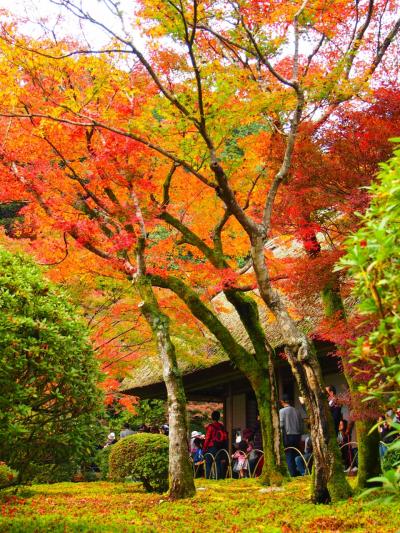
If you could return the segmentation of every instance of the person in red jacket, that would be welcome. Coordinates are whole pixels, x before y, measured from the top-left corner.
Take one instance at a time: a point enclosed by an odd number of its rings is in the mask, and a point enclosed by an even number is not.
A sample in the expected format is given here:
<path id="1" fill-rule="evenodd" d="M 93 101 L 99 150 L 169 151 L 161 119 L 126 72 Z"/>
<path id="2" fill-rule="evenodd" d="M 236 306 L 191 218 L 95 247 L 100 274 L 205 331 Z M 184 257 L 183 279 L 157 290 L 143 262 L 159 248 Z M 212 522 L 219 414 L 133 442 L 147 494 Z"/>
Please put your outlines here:
<path id="1" fill-rule="evenodd" d="M 205 439 L 203 447 L 203 452 L 206 462 L 206 477 L 209 478 L 213 461 L 215 460 L 216 466 L 216 470 L 217 480 L 222 477 L 222 454 L 218 454 L 219 450 L 226 448 L 227 444 L 227 435 L 224 427 L 220 420 L 220 411 L 213 411 L 211 417 L 213 422 L 207 426 Z"/>

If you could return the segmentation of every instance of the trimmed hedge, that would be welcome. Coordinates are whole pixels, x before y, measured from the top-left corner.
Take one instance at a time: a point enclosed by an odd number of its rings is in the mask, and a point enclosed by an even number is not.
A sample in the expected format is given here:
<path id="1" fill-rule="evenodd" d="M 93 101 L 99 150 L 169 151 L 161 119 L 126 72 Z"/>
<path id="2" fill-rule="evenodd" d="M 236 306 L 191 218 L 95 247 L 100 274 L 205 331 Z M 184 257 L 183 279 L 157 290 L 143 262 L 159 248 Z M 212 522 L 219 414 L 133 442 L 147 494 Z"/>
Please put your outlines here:
<path id="1" fill-rule="evenodd" d="M 168 488 L 168 459 L 169 439 L 165 435 L 144 433 L 138 433 L 124 438 L 112 446 L 109 463 L 109 477 L 116 481 L 123 480 L 127 477 L 132 477 L 134 480 L 142 482 L 147 492 L 165 492 Z"/>

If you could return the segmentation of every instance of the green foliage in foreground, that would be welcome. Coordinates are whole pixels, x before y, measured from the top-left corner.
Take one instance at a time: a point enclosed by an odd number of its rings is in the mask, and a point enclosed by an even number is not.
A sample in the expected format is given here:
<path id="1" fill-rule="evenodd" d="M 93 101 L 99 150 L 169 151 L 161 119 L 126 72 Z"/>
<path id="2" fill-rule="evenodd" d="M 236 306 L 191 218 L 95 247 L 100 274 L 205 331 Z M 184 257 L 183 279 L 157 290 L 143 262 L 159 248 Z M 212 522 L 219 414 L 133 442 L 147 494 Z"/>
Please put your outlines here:
<path id="1" fill-rule="evenodd" d="M 244 531 L 248 533 L 261 532 L 276 533 L 303 532 L 312 533 L 377 532 L 394 533 L 400 529 L 400 515 L 391 505 L 368 503 L 356 500 L 350 500 L 330 505 L 315 505 L 310 503 L 308 494 L 309 478 L 297 478 L 282 488 L 270 490 L 261 487 L 256 480 L 230 480 L 220 481 L 196 480 L 197 494 L 193 499 L 171 502 L 159 495 L 144 493 L 140 483 L 65 483 L 53 485 L 34 485 L 24 498 L 3 495 L 1 506 L 3 516 L 0 520 L 0 532 L 20 533 L 47 532 L 57 533 L 72 532 L 180 532 L 191 533 L 199 530 L 219 533 Z"/>
<path id="2" fill-rule="evenodd" d="M 396 469 L 400 464 L 400 442 L 395 441 L 397 442 L 390 444 L 387 451 L 382 459 L 382 470 L 385 471 Z"/>
<path id="3" fill-rule="evenodd" d="M 68 303 L 66 294 L 58 288 L 46 281 L 38 267 L 27 257 L 0 250 L 0 459 L 19 472 L 22 482 L 40 475 L 40 480 L 70 479 L 77 464 L 92 453 L 91 447 L 98 431 L 98 418 L 102 404 L 97 384 L 99 377 L 98 367 L 83 321 L 78 317 L 77 309 Z"/>
<path id="4" fill-rule="evenodd" d="M 385 404 L 396 405 L 400 397 L 400 359 L 399 355 L 400 337 L 400 166 L 400 149 L 396 149 L 391 159 L 382 165 L 377 180 L 369 189 L 372 198 L 370 206 L 363 217 L 360 229 L 346 243 L 347 252 L 340 262 L 341 266 L 349 269 L 349 274 L 355 279 L 355 293 L 359 300 L 359 311 L 366 316 L 366 320 L 376 324 L 367 335 L 359 337 L 353 353 L 353 363 L 362 371 L 366 364 L 372 370 L 372 377 L 365 390 L 374 396 L 383 396 Z M 400 142 L 400 138 L 393 141 Z"/>
<path id="5" fill-rule="evenodd" d="M 128 476 L 137 481 L 142 482 L 145 489 L 150 492 L 165 492 L 168 488 L 168 468 L 169 440 L 165 435 L 145 433 L 138 433 L 124 438 L 112 446 L 109 461 L 109 474 L 111 479 L 118 480 L 122 480 Z"/>
<path id="6" fill-rule="evenodd" d="M 382 459 L 382 475 L 378 477 L 373 477 L 367 481 L 376 485 L 362 492 L 359 498 L 373 497 L 376 501 L 388 503 L 393 502 L 397 509 L 400 504 L 400 438 L 387 445 L 387 450 Z M 396 423 L 393 423 L 393 430 L 398 433 L 400 433 L 400 424 Z"/>

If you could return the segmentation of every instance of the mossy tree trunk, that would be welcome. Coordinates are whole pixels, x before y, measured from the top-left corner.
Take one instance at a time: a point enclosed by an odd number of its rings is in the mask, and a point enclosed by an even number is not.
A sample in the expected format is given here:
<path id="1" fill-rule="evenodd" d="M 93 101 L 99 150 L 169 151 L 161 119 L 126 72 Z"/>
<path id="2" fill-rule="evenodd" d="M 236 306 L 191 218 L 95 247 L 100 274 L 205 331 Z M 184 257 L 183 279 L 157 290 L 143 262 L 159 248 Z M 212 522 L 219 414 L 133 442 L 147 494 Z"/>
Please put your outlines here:
<path id="1" fill-rule="evenodd" d="M 262 484 L 269 485 L 281 485 L 284 479 L 288 477 L 288 471 L 282 441 L 280 434 L 279 418 L 274 417 L 272 406 L 274 398 L 271 394 L 270 381 L 266 380 L 264 375 L 259 373 L 251 377 L 251 384 L 256 396 L 259 412 L 259 417 L 264 453 L 264 462 L 261 474 L 259 479 Z"/>
<path id="2" fill-rule="evenodd" d="M 177 278 L 171 277 L 167 280 L 163 278 L 153 278 L 153 283 L 158 286 L 170 289 L 180 298 L 184 301 L 195 317 L 199 319 L 219 341 L 229 357 L 248 379 L 255 393 L 258 404 L 265 460 L 261 477 L 264 483 L 280 484 L 288 474 L 282 443 L 279 421 L 277 393 L 272 357 L 273 351 L 267 340 L 260 322 L 257 305 L 251 297 L 233 289 L 223 291 L 225 295 L 235 309 L 249 337 L 254 349 L 254 354 L 246 350 L 235 341 L 229 331 L 219 320 L 201 301 L 196 293 Z M 162 204 L 164 208 L 159 217 L 181 233 L 184 242 L 196 247 L 215 268 L 223 271 L 230 266 L 224 256 L 221 231 L 231 215 L 228 208 L 213 230 L 213 249 L 209 246 L 190 229 L 172 215 L 166 211 L 169 200 L 168 189 L 170 181 L 167 180 Z"/>
<path id="3" fill-rule="evenodd" d="M 130 192 L 134 201 L 140 230 L 136 248 L 136 271 L 133 280 L 142 299 L 139 306 L 142 314 L 150 326 L 154 337 L 157 343 L 159 355 L 161 360 L 163 377 L 167 391 L 169 423 L 169 499 L 180 499 L 194 496 L 195 490 L 193 471 L 189 456 L 187 416 L 186 415 L 186 399 L 181 375 L 177 363 L 175 348 L 171 340 L 169 330 L 169 318 L 161 310 L 146 271 L 145 252 L 147 236 L 145 225 L 139 203 L 134 191 Z M 127 259 L 126 266 L 127 272 L 132 272 L 130 263 Z"/>
<path id="4" fill-rule="evenodd" d="M 204 304 L 196 293 L 179 279 L 172 276 L 164 277 L 152 275 L 151 280 L 153 285 L 171 290 L 186 304 L 194 316 L 204 324 L 220 343 L 232 361 L 248 379 L 255 393 L 259 409 L 261 430 L 263 439 L 264 454 L 265 458 L 262 475 L 263 482 L 267 484 L 281 484 L 283 479 L 287 474 L 287 469 L 280 442 L 279 421 L 276 406 L 276 400 L 275 379 L 271 388 L 271 378 L 273 378 L 273 371 L 269 366 L 267 345 L 263 344 L 263 353 L 259 352 L 260 361 L 252 354 L 238 344 L 230 332 L 214 313 Z M 274 401 L 275 409 L 271 408 Z"/>
<path id="5" fill-rule="evenodd" d="M 379 434 L 376 427 L 373 431 L 371 431 L 376 421 L 366 420 L 360 420 L 356 422 L 356 427 L 358 447 L 358 466 L 357 491 L 360 491 L 371 485 L 367 483 L 369 479 L 380 475 L 381 469 L 379 453 Z"/>
<path id="6" fill-rule="evenodd" d="M 163 378 L 167 389 L 169 424 L 169 498 L 174 499 L 192 497 L 195 493 L 193 470 L 189 458 L 187 437 L 188 433 L 186 410 L 186 400 L 181 375 L 178 368 L 174 345 L 171 341 L 169 333 L 169 318 L 160 310 L 149 280 L 145 276 L 135 280 L 138 290 L 143 300 L 140 306 L 143 315 L 149 324 L 156 340 L 162 365 Z"/>
<path id="7" fill-rule="evenodd" d="M 273 350 L 266 338 L 260 320 L 257 304 L 252 298 L 237 291 L 227 290 L 225 294 L 229 302 L 234 306 L 251 341 L 255 352 L 255 360 L 257 364 L 257 373 L 248 373 L 248 377 L 256 396 L 259 412 L 262 437 L 264 448 L 264 463 L 260 481 L 266 484 L 279 485 L 288 474 L 287 465 L 281 435 L 278 407 L 278 395 L 273 360 Z"/>
<path id="8" fill-rule="evenodd" d="M 379 435 L 377 430 L 370 432 L 375 423 L 375 420 L 369 419 L 355 420 L 358 450 L 358 465 L 357 490 L 361 490 L 367 487 L 367 482 L 369 478 L 378 476 L 381 470 L 379 452 Z M 329 283 L 322 291 L 322 297 L 324 305 L 325 316 L 330 317 L 336 315 L 342 319 L 346 318 L 344 307 L 340 292 L 338 280 L 336 279 Z M 343 363 L 343 372 L 354 400 L 357 395 L 357 386 L 348 370 L 346 362 Z"/>
<path id="9" fill-rule="evenodd" d="M 299 330 L 295 322 L 290 316 L 280 294 L 271 287 L 268 270 L 264 258 L 264 239 L 262 235 L 253 234 L 251 242 L 252 246 L 251 250 L 253 262 L 261 297 L 274 315 L 279 325 L 286 348 L 287 358 L 305 403 L 310 420 L 311 430 L 311 437 L 313 445 L 314 471 L 312 493 L 312 500 L 317 503 L 326 503 L 334 499 L 343 499 L 351 496 L 351 489 L 343 472 L 339 450 L 336 440 L 332 421 L 327 403 L 325 388 L 320 367 L 314 347 L 305 334 Z"/>

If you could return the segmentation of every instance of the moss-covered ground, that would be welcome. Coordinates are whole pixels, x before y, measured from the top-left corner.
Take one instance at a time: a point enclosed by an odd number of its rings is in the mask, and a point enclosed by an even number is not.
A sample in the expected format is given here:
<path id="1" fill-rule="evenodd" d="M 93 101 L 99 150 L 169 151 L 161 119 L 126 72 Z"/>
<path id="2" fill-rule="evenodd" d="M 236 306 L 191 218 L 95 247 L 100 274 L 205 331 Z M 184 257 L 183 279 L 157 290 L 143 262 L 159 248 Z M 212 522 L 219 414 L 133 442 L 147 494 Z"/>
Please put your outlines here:
<path id="1" fill-rule="evenodd" d="M 352 500 L 330 505 L 314 505 L 309 502 L 308 491 L 309 479 L 299 477 L 281 489 L 273 490 L 261 487 L 256 480 L 237 480 L 215 481 L 197 480 L 197 494 L 194 499 L 175 502 L 171 502 L 159 495 L 144 493 L 140 485 L 135 483 L 113 483 L 105 482 L 83 483 L 62 483 L 51 485 L 36 485 L 25 489 L 14 495 L 10 492 L 0 494 L 1 515 L 0 520 L 0 531 L 28 533 L 94 532 L 196 532 L 203 531 L 211 533 L 228 532 L 311 532 L 400 532 L 400 513 L 390 505 L 363 502 Z"/>

